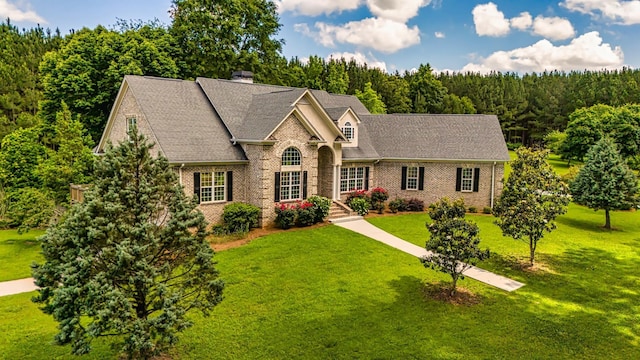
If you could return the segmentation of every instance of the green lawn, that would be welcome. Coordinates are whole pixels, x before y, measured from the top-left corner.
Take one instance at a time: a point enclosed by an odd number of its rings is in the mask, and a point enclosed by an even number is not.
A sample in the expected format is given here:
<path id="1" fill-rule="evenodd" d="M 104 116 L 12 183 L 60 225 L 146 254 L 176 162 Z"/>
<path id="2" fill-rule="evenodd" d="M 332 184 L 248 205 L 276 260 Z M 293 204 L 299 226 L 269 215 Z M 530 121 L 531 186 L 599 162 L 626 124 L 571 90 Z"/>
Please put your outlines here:
<path id="1" fill-rule="evenodd" d="M 14 230 L 2 230 L 0 233 L 0 281 L 6 281 L 29 277 L 31 276 L 31 271 L 30 266 L 32 262 L 41 260 L 40 249 L 40 245 L 36 238 L 45 232 L 33 230 L 23 234 L 19 234 Z"/>
<path id="2" fill-rule="evenodd" d="M 575 160 L 571 162 L 571 166 L 569 166 L 566 160 L 561 159 L 561 156 L 556 154 L 550 153 L 548 157 L 547 162 L 550 164 L 557 174 L 564 175 L 568 172 L 570 167 L 575 165 L 579 165 L 582 163 L 575 161 Z M 511 172 L 511 170 L 508 162 L 505 166 L 505 180 Z M 513 160 L 517 157 L 515 151 L 509 151 L 510 158 Z"/>
<path id="3" fill-rule="evenodd" d="M 472 216 L 481 226 L 482 243 L 494 251 L 496 255 L 481 266 L 525 282 L 526 286 L 511 294 L 466 278 L 460 285 L 480 295 L 481 303 L 473 306 L 453 306 L 423 297 L 423 284 L 447 280 L 445 276 L 424 268 L 416 258 L 335 226 L 281 233 L 255 240 L 246 246 L 221 252 L 217 256 L 221 273 L 227 284 L 225 299 L 208 319 L 195 316 L 195 326 L 185 332 L 172 356 L 177 359 L 276 359 L 289 358 L 322 359 L 332 358 L 393 359 L 424 358 L 441 359 L 532 358 L 549 359 L 631 359 L 640 354 L 640 282 L 637 275 L 640 256 L 640 226 L 637 213 L 613 213 L 612 222 L 621 230 L 610 233 L 601 230 L 602 214 L 571 205 L 569 214 L 559 219 L 559 229 L 541 241 L 538 257 L 550 270 L 546 272 L 526 273 L 512 268 L 511 257 L 527 254 L 526 244 L 502 237 L 489 216 Z M 31 293 L 0 298 L 0 353 L 8 359 L 68 358 L 68 349 L 50 345 L 56 324 L 29 301 Z M 425 213 L 372 219 L 371 222 L 422 246 L 427 233 L 424 227 Z M 102 341 L 90 356 L 81 359 L 113 357 L 113 353 Z"/>

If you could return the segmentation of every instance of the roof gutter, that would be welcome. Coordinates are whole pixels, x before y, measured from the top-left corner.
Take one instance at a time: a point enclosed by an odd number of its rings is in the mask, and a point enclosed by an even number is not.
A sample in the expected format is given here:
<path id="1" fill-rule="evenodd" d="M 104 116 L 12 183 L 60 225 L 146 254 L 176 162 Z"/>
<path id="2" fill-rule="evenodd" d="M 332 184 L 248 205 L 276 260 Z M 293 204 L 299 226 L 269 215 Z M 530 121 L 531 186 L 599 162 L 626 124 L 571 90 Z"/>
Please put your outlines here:
<path id="1" fill-rule="evenodd" d="M 268 145 L 273 145 L 275 144 L 277 140 L 265 140 L 245 139 L 241 139 L 231 138 L 230 140 L 231 142 L 234 146 L 238 144 L 238 143 L 247 144 Z"/>
<path id="2" fill-rule="evenodd" d="M 250 160 L 223 160 L 219 161 L 170 161 L 170 164 L 174 166 L 180 166 L 180 168 L 187 166 L 198 166 L 221 165 L 241 165 L 248 164 Z"/>

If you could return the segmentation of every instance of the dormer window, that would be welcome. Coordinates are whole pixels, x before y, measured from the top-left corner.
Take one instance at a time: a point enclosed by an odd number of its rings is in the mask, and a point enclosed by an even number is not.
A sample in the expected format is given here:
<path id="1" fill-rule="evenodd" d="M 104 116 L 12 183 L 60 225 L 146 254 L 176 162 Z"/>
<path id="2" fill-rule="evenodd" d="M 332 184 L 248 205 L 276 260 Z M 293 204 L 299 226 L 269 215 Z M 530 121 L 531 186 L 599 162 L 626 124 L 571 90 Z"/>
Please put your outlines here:
<path id="1" fill-rule="evenodd" d="M 346 122 L 342 128 L 342 131 L 348 141 L 352 141 L 354 138 L 354 129 L 351 123 L 352 122 Z"/>

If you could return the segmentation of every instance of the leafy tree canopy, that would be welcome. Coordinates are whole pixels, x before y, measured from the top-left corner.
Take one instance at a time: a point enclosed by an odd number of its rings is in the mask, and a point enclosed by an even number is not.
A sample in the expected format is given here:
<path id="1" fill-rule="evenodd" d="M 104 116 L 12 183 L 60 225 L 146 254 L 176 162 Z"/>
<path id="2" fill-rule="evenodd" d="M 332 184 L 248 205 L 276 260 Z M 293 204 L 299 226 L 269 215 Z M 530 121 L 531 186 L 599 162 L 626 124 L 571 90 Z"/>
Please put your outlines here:
<path id="1" fill-rule="evenodd" d="M 517 150 L 517 158 L 511 162 L 512 172 L 506 181 L 500 197 L 494 206 L 493 213 L 497 218 L 496 223 L 501 228 L 503 235 L 528 241 L 530 250 L 529 263 L 534 265 L 534 257 L 538 242 L 543 238 L 545 232 L 550 232 L 556 228 L 555 217 L 565 213 L 569 201 L 567 187 L 546 161 L 548 151 L 537 151 L 522 147 Z"/>
<path id="2" fill-rule="evenodd" d="M 598 141 L 587 153 L 585 163 L 570 185 L 573 200 L 578 204 L 587 206 L 595 210 L 604 209 L 606 219 L 604 227 L 611 230 L 610 210 L 626 210 L 637 203 L 636 195 L 638 191 L 638 182 L 636 176 L 628 167 L 617 151 L 615 143 L 609 138 L 605 136 Z"/>
<path id="3" fill-rule="evenodd" d="M 274 39 L 281 27 L 274 2 L 263 0 L 173 0 L 171 11 L 172 22 L 171 31 L 181 52 L 180 56 L 185 66 L 184 77 L 193 78 L 200 76 L 216 78 L 229 78 L 234 70 L 246 70 L 254 72 L 258 78 L 262 76 L 268 77 L 269 67 L 280 56 L 283 40 Z"/>
<path id="4" fill-rule="evenodd" d="M 386 114 L 386 107 L 376 92 L 372 88 L 370 82 L 366 83 L 363 91 L 356 90 L 355 95 L 372 114 Z"/>
<path id="5" fill-rule="evenodd" d="M 462 199 L 451 202 L 446 198 L 441 200 L 429 209 L 429 215 L 433 221 L 427 227 L 431 235 L 426 244 L 426 249 L 432 253 L 419 259 L 425 266 L 450 275 L 452 279 L 451 295 L 455 294 L 458 279 L 464 279 L 463 272 L 468 269 L 479 260 L 483 260 L 489 257 L 489 251 L 479 249 L 480 239 L 478 235 L 479 229 L 476 224 L 465 219 L 465 207 Z"/>
<path id="6" fill-rule="evenodd" d="M 121 341 L 120 348 L 129 358 L 149 359 L 177 341 L 177 333 L 192 325 L 186 316 L 191 309 L 199 309 L 206 315 L 222 298 L 223 283 L 218 277 L 212 250 L 206 239 L 206 223 L 193 200 L 186 197 L 166 159 L 162 157 L 154 158 L 149 155 L 152 148 L 141 135 L 131 132 L 132 142 L 127 141 L 114 148 L 110 147 L 97 163 L 93 185 L 85 194 L 84 202 L 73 207 L 60 225 L 49 228 L 42 240 L 44 262 L 34 266 L 33 274 L 40 291 L 34 301 L 41 304 L 44 312 L 52 315 L 59 324 L 59 331 L 54 340 L 59 344 L 71 344 L 74 355 L 89 353 L 92 339 L 103 336 L 112 336 Z"/>

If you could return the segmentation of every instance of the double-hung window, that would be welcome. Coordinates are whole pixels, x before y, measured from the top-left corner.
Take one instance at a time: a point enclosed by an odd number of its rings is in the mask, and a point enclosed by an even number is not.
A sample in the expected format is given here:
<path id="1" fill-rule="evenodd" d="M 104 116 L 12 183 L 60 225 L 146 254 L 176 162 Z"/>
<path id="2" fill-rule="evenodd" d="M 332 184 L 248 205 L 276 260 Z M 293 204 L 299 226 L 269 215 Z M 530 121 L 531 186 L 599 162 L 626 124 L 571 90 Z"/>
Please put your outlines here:
<path id="1" fill-rule="evenodd" d="M 407 167 L 406 189 L 409 190 L 418 190 L 419 176 L 419 172 L 418 167 Z"/>
<path id="2" fill-rule="evenodd" d="M 215 172 L 211 173 L 200 173 L 200 203 L 213 202 L 218 202 L 225 201 L 226 187 L 225 189 L 226 177 L 226 172 Z"/>
<path id="3" fill-rule="evenodd" d="M 288 147 L 283 153 L 281 159 L 281 171 L 279 174 L 279 184 L 276 184 L 279 189 L 279 201 L 283 201 L 300 200 L 303 196 L 302 186 L 303 186 L 301 166 L 301 153 L 296 147 Z"/>
<path id="4" fill-rule="evenodd" d="M 352 167 L 348 168 L 341 168 L 340 192 L 348 192 L 354 190 L 360 190 L 365 189 L 365 167 Z"/>
<path id="5" fill-rule="evenodd" d="M 472 192 L 474 188 L 473 186 L 474 178 L 473 168 L 463 168 L 462 170 L 461 185 L 461 191 L 464 192 Z"/>

